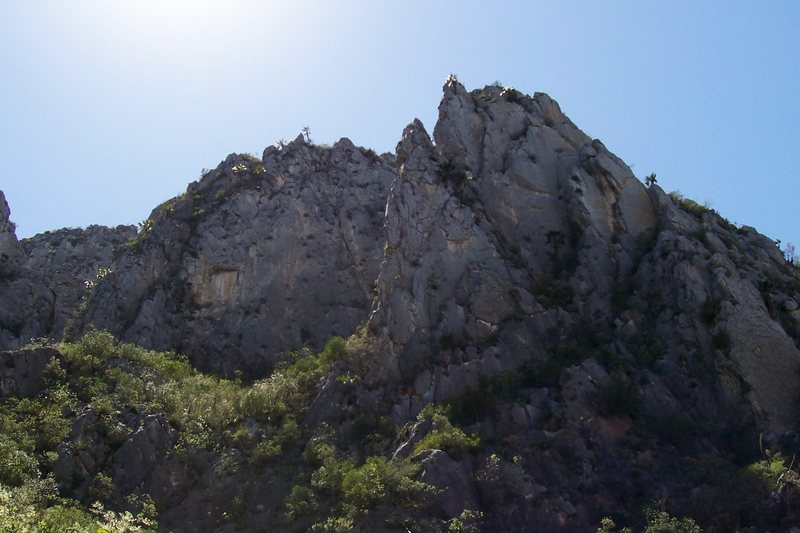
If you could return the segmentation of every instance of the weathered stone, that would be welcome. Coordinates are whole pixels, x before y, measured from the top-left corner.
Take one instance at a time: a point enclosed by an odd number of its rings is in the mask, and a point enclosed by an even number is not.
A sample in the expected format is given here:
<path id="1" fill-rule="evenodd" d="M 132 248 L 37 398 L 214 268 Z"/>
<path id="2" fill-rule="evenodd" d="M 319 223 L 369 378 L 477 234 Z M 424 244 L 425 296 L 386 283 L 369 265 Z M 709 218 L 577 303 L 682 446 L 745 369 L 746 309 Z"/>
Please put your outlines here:
<path id="1" fill-rule="evenodd" d="M 11 212 L 4 195 L 0 190 L 0 278 L 11 276 L 17 271 L 19 262 L 22 255 L 22 251 L 17 240 L 15 230 L 15 225 L 11 222 L 10 217 Z"/>
<path id="2" fill-rule="evenodd" d="M 441 450 L 425 450 L 414 459 L 422 465 L 421 480 L 440 490 L 431 499 L 434 513 L 445 518 L 457 517 L 466 509 L 476 510 L 480 508 L 475 487 L 466 463 L 457 463 L 445 452 Z"/>
<path id="3" fill-rule="evenodd" d="M 190 355 L 201 367 L 258 376 L 268 373 L 280 352 L 308 345 L 318 349 L 331 335 L 350 335 L 369 312 L 372 287 L 382 255 L 379 236 L 385 200 L 394 171 L 389 163 L 344 139 L 327 149 L 297 139 L 280 150 L 266 149 L 264 160 L 232 155 L 200 181 L 189 186 L 186 194 L 162 205 L 150 216 L 149 231 L 135 238 L 138 242 L 123 252 L 114 271 L 97 285 L 80 326 L 106 328 L 124 339 L 159 349 L 176 349 Z"/>
<path id="4" fill-rule="evenodd" d="M 49 348 L 41 348 L 14 352 L 0 352 L 0 398 L 13 397 L 31 397 L 39 393 L 43 387 L 46 367 L 55 358 L 61 357 L 57 351 Z"/>
<path id="5" fill-rule="evenodd" d="M 95 284 L 114 268 L 117 254 L 136 234 L 135 226 L 118 226 L 114 228 L 93 225 L 85 229 L 64 229 L 45 232 L 19 242 L 25 251 L 26 263 L 32 277 L 41 281 L 46 286 L 50 296 L 50 307 L 47 319 L 47 328 L 38 336 L 60 340 L 67 325 L 75 316 L 83 299 L 91 293 Z"/>
<path id="6" fill-rule="evenodd" d="M 163 417 L 151 415 L 144 418 L 137 429 L 133 431 L 129 437 L 116 452 L 113 459 L 115 470 L 114 477 L 115 483 L 124 493 L 131 491 L 142 484 L 164 458 L 166 454 L 171 448 L 176 438 L 174 432 Z"/>

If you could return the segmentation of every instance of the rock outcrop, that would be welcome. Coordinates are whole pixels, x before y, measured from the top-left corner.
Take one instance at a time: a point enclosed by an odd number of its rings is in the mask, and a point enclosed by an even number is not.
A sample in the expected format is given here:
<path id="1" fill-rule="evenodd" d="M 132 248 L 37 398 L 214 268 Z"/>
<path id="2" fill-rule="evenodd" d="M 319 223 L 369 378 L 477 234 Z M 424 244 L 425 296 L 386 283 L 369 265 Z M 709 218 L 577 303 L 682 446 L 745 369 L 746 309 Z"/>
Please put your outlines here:
<path id="1" fill-rule="evenodd" d="M 392 186 L 386 210 L 386 254 L 378 280 L 378 298 L 370 321 L 374 331 L 388 340 L 404 380 L 414 384 L 407 398 L 401 398 L 394 414 L 400 421 L 428 403 L 448 400 L 479 384 L 479 377 L 521 368 L 532 361 L 546 362 L 563 349 L 565 335 L 593 336 L 604 341 L 589 350 L 606 350 L 611 357 L 632 361 L 643 354 L 683 378 L 672 383 L 671 395 L 685 402 L 694 371 L 687 371 L 683 359 L 700 358 L 715 366 L 713 376 L 729 375 L 717 368 L 727 368 L 747 385 L 749 402 L 762 416 L 763 427 L 779 431 L 789 429 L 798 418 L 796 369 L 800 368 L 796 317 L 792 313 L 799 285 L 797 271 L 788 266 L 773 242 L 744 227 L 738 230 L 709 210 L 689 205 L 689 211 L 654 185 L 648 190 L 621 160 L 576 128 L 548 96 L 538 93 L 531 98 L 507 88 L 491 87 L 469 93 L 452 78 L 446 83 L 433 143 L 418 120 L 407 127 L 397 148 L 398 176 Z M 718 381 L 719 392 L 735 405 L 745 391 L 727 377 Z M 695 398 L 691 411 L 723 409 L 721 403 Z"/>
<path id="2" fill-rule="evenodd" d="M 469 93 L 456 81 L 448 80 L 435 131 L 435 148 L 419 121 L 408 126 L 398 147 L 399 176 L 392 187 L 387 207 L 385 260 L 379 278 L 379 293 L 372 323 L 375 330 L 389 339 L 404 374 L 413 374 L 432 356 L 444 352 L 451 355 L 433 362 L 435 368 L 421 380 L 429 390 L 419 392 L 421 404 L 440 400 L 476 383 L 479 375 L 512 369 L 533 358 L 547 359 L 547 350 L 542 341 L 553 328 L 568 329 L 585 317 L 611 319 L 612 288 L 617 280 L 627 278 L 642 254 L 638 244 L 654 235 L 656 220 L 654 206 L 644 186 L 618 158 L 576 128 L 549 97 L 540 93 L 531 98 L 497 86 Z"/>
<path id="3" fill-rule="evenodd" d="M 754 475 L 774 475 L 751 467 L 768 449 L 799 453 L 800 269 L 786 261 L 774 243 L 751 228 L 734 226 L 708 208 L 640 181 L 603 143 L 582 133 L 548 96 L 495 86 L 469 92 L 452 77 L 447 81 L 432 138 L 418 119 L 405 128 L 394 155 L 379 156 L 344 139 L 329 148 L 302 139 L 265 150 L 262 158 L 233 154 L 180 195 L 156 208 L 137 234 L 131 227 L 61 230 L 18 242 L 0 194 L 0 347 L 14 347 L 35 336 L 58 337 L 69 320 L 74 338 L 96 327 L 144 347 L 183 352 L 197 368 L 248 378 L 267 377 L 286 351 L 321 348 L 332 335 L 359 335 L 330 343 L 319 355 L 305 350 L 270 379 L 249 384 L 201 376 L 177 357 L 139 353 L 127 345 L 97 368 L 90 353 L 92 380 L 72 376 L 82 401 L 53 469 L 59 482 L 84 500 L 113 478 L 116 492 L 106 497 L 118 503 L 132 495 L 152 497 L 167 525 L 197 530 L 230 527 L 233 514 L 250 527 L 300 518 L 298 524 L 376 530 L 390 522 L 368 515 L 386 497 L 385 486 L 425 495 L 429 523 L 488 530 L 596 531 L 599 517 L 611 515 L 637 527 L 643 524 L 640 510 L 658 502 L 722 531 L 746 527 L 774 530 L 797 521 L 792 508 L 800 483 L 788 466 L 778 480 L 758 478 L 755 499 L 749 499 Z M 155 387 L 160 370 L 192 382 L 200 393 L 229 395 L 225 415 L 193 434 L 177 416 L 183 403 L 163 400 L 177 385 Z M 51 352 L 0 353 L 0 395 L 28 395 L 42 387 L 41 376 Z M 421 409 L 431 403 L 443 404 L 436 427 Z M 347 516 L 326 516 L 348 496 L 364 508 L 348 503 Z M 395 527 L 410 518 L 391 511 Z M 439 489 L 427 493 L 410 477 Z M 112 410 L 110 401 L 135 403 Z M 63 371 L 81 373 L 73 360 Z"/>
<path id="4" fill-rule="evenodd" d="M 34 280 L 26 264 L 23 249 L 17 239 L 14 225 L 10 218 L 10 210 L 1 190 L 0 192 L 0 303 L 0 349 L 12 349 L 18 347 L 29 339 L 41 336 L 47 328 L 47 317 L 51 302 L 47 292 L 40 282 Z"/>
<path id="5" fill-rule="evenodd" d="M 47 287 L 51 301 L 51 308 L 47 318 L 48 328 L 40 336 L 60 340 L 65 328 L 79 310 L 82 300 L 90 294 L 98 280 L 108 274 L 112 269 L 121 248 L 127 244 L 136 234 L 136 227 L 120 225 L 115 228 L 93 225 L 85 229 L 64 229 L 46 232 L 20 242 L 31 278 L 39 281 Z"/>
<path id="6" fill-rule="evenodd" d="M 112 229 L 100 226 L 91 226 L 86 229 L 64 229 L 44 233 L 21 241 L 17 240 L 14 224 L 10 220 L 10 210 L 0 190 L 0 310 L 0 349 L 15 349 L 35 338 L 60 339 L 67 324 L 78 310 L 84 297 L 90 292 L 97 280 L 98 272 L 103 276 L 114 262 L 116 250 L 136 234 L 135 226 L 121 226 Z"/>
<path id="7" fill-rule="evenodd" d="M 47 365 L 55 358 L 59 357 L 58 352 L 48 347 L 28 350 L 22 350 L 12 353 L 0 352 L 0 400 L 12 397 L 30 397 L 35 395 L 43 388 Z"/>
<path id="8" fill-rule="evenodd" d="M 10 218 L 10 209 L 6 201 L 4 194 L 0 190 L 0 276 L 6 278 L 15 274 L 19 266 L 21 255 L 21 249 L 17 240 L 14 225 Z"/>
<path id="9" fill-rule="evenodd" d="M 280 352 L 305 346 L 320 347 L 331 335 L 348 335 L 367 318 L 382 253 L 381 230 L 385 201 L 394 170 L 391 160 L 386 160 L 343 139 L 331 147 L 311 146 L 300 137 L 283 148 L 268 147 L 262 159 L 232 155 L 198 182 L 190 185 L 185 194 L 156 208 L 132 247 L 124 251 L 112 272 L 98 284 L 80 325 L 107 329 L 124 339 L 157 349 L 175 349 L 191 355 L 197 365 L 229 373 L 239 370 L 250 376 L 263 376 L 271 370 Z"/>

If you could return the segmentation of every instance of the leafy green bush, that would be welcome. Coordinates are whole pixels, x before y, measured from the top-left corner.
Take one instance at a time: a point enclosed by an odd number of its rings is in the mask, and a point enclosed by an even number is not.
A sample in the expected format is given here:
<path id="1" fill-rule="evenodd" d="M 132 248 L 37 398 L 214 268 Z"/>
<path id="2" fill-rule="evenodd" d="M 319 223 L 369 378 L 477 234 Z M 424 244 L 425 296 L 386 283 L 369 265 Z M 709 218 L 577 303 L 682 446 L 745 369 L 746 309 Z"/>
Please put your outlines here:
<path id="1" fill-rule="evenodd" d="M 463 454 L 478 446 L 480 441 L 478 435 L 468 435 L 462 430 L 451 423 L 448 417 L 448 411 L 446 407 L 429 404 L 419 413 L 418 420 L 430 420 L 432 424 L 431 430 L 417 444 L 414 449 L 413 456 L 417 456 L 424 451 L 434 449 L 442 450 L 457 459 Z"/>
<path id="2" fill-rule="evenodd" d="M 65 343 L 60 346 L 60 350 L 69 360 L 78 365 L 82 375 L 90 372 L 113 356 L 117 346 L 117 341 L 111 334 L 106 331 L 91 331 L 83 336 L 78 343 Z"/>
<path id="3" fill-rule="evenodd" d="M 20 448 L 18 444 L 4 435 L 0 435 L 0 483 L 15 487 L 20 486 L 28 480 L 38 476 L 38 465 L 36 460 L 31 454 Z"/>
<path id="4" fill-rule="evenodd" d="M 391 460 L 378 456 L 367 457 L 363 464 L 359 465 L 350 456 L 338 457 L 332 446 L 318 442 L 314 446 L 313 455 L 324 461 L 311 476 L 309 486 L 295 486 L 286 501 L 287 519 L 294 520 L 304 517 L 312 522 L 311 531 L 351 530 L 357 522 L 366 519 L 376 520 L 380 523 L 402 523 L 410 517 L 413 510 L 425 504 L 426 498 L 434 490 L 428 485 L 413 478 L 419 473 L 420 466 L 402 459 Z"/>
<path id="5" fill-rule="evenodd" d="M 460 515 L 449 520 L 448 525 L 448 533 L 480 533 L 482 530 L 482 524 L 484 515 L 482 512 L 469 509 L 465 509 Z"/>
<path id="6" fill-rule="evenodd" d="M 800 475 L 793 470 L 787 467 L 787 460 L 782 454 L 775 452 L 768 451 L 764 459 L 751 464 L 743 469 L 743 475 L 751 480 L 754 485 L 760 485 L 766 488 L 770 493 L 776 493 L 782 488 L 784 484 L 794 486 L 800 488 Z"/>
<path id="7" fill-rule="evenodd" d="M 44 509 L 41 519 L 37 524 L 37 530 L 43 533 L 55 533 L 88 531 L 95 531 L 99 528 L 96 519 L 87 511 L 76 507 L 63 505 L 57 505 Z"/>
<path id="8" fill-rule="evenodd" d="M 650 511 L 648 514 L 648 522 L 644 533 L 701 533 L 701 528 L 692 519 L 687 517 L 681 518 L 672 517 L 667 512 L 661 511 Z"/>

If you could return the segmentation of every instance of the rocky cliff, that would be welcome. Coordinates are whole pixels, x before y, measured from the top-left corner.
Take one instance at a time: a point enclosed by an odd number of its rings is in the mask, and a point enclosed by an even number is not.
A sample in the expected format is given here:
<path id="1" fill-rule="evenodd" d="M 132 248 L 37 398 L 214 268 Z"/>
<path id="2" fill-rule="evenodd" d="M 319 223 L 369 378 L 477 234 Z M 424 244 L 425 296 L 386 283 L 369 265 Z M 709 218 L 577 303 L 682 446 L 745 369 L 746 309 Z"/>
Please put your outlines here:
<path id="1" fill-rule="evenodd" d="M 774 243 L 748 228 L 736 229 L 715 214 L 695 204 L 688 212 L 655 185 L 648 189 L 599 141 L 586 138 L 546 95 L 525 96 L 508 88 L 492 87 L 470 93 L 452 79 L 446 84 L 433 144 L 419 121 L 408 126 L 398 147 L 399 172 L 387 201 L 386 250 L 372 324 L 389 341 L 402 372 L 417 383 L 408 399 L 412 407 L 446 399 L 478 383 L 479 377 L 551 359 L 566 333 L 597 334 L 604 342 L 591 348 L 635 367 L 644 356 L 652 367 L 678 374 L 685 385 L 697 375 L 686 360 L 701 360 L 729 385 L 729 369 L 749 387 L 748 399 L 770 428 L 788 429 L 797 421 L 798 314 L 791 315 L 798 289 L 797 270 L 788 265 Z M 674 405 L 691 398 L 681 386 L 661 401 Z M 741 389 L 725 390 L 736 403 Z"/>
<path id="2" fill-rule="evenodd" d="M 79 311 L 82 302 L 93 291 L 95 284 L 113 270 L 120 252 L 136 234 L 136 226 L 120 226 L 113 228 L 94 225 L 84 229 L 64 229 L 46 232 L 31 238 L 20 241 L 31 277 L 42 281 L 47 288 L 50 298 L 50 310 L 48 318 L 48 328 L 40 336 L 59 340 L 68 324 Z"/>
<path id="3" fill-rule="evenodd" d="M 191 355 L 197 365 L 229 373 L 239 370 L 250 376 L 263 376 L 271 370 L 279 353 L 307 345 L 319 348 L 331 335 L 348 335 L 368 317 L 373 286 L 382 256 L 381 227 L 388 188 L 394 174 L 394 164 L 343 139 L 331 147 L 310 146 L 300 137 L 282 148 L 268 147 L 262 159 L 232 155 L 187 190 L 185 194 L 156 208 L 133 245 L 123 251 L 113 271 L 99 283 L 79 324 L 82 330 L 89 326 L 106 329 L 127 340 L 158 349 L 174 349 Z"/>
<path id="4" fill-rule="evenodd" d="M 22 241 L 17 240 L 14 226 L 10 219 L 10 210 L 0 190 L 0 295 L 4 304 L 0 308 L 0 349 L 15 348 L 37 338 L 61 339 L 68 322 L 72 320 L 99 277 L 106 275 L 115 262 L 117 250 L 137 234 L 135 226 L 121 226 L 112 229 L 99 226 L 91 226 L 85 229 L 65 229 L 50 231 Z"/>
<path id="5" fill-rule="evenodd" d="M 771 241 L 750 227 L 734 227 L 716 212 L 636 178 L 623 161 L 577 128 L 550 97 L 493 85 L 469 92 L 452 77 L 447 81 L 432 137 L 416 119 L 404 130 L 395 154 L 378 155 L 343 139 L 328 148 L 302 139 L 265 150 L 262 157 L 232 155 L 177 197 L 157 207 L 135 235 L 132 228 L 57 231 L 17 243 L 4 200 L 0 205 L 0 290 L 4 300 L 0 341 L 12 348 L 37 335 L 58 338 L 72 314 L 69 336 L 80 343 L 1 356 L 4 396 L 29 395 L 61 376 L 68 390 L 47 406 L 63 418 L 53 471 L 63 491 L 84 503 L 98 496 L 114 508 L 138 510 L 151 497 L 164 528 L 236 530 L 271 525 L 278 529 L 376 530 L 595 531 L 605 515 L 637 528 L 647 521 L 646 509 L 690 516 L 712 532 L 750 527 L 777 530 L 797 524 L 800 478 L 786 458 L 800 451 L 797 435 L 800 352 L 800 273 Z M 180 352 L 190 360 L 123 345 L 95 328 L 147 348 Z"/>
<path id="6" fill-rule="evenodd" d="M 0 193 L 0 302 L 0 348 L 18 347 L 23 340 L 41 336 L 48 327 L 49 298 L 44 284 L 34 279 L 25 261 L 23 249 L 17 239 L 14 225 L 10 220 L 10 210 L 1 190 Z"/>

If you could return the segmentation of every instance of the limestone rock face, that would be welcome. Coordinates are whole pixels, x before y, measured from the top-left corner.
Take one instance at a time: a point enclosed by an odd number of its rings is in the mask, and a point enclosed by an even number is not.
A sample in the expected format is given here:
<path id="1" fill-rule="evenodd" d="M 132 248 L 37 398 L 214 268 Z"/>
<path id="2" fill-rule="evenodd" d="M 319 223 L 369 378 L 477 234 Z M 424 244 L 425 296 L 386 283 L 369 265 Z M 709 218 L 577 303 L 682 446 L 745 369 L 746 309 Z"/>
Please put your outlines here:
<path id="1" fill-rule="evenodd" d="M 51 307 L 48 319 L 48 330 L 40 335 L 60 340 L 66 326 L 78 310 L 82 300 L 91 292 L 99 277 L 103 277 L 112 269 L 121 247 L 136 235 L 136 227 L 122 225 L 115 228 L 94 225 L 84 229 L 64 229 L 46 232 L 21 241 L 31 278 L 38 280 L 47 287 L 51 301 Z"/>
<path id="2" fill-rule="evenodd" d="M 17 240 L 14 225 L 10 220 L 10 209 L 6 201 L 4 194 L 0 190 L 0 276 L 5 277 L 12 275 L 17 269 L 21 254 L 21 249 Z"/>
<path id="3" fill-rule="evenodd" d="M 10 210 L 0 190 L 0 302 L 0 349 L 15 349 L 35 338 L 45 337 L 59 341 L 68 322 L 78 309 L 83 298 L 95 283 L 100 268 L 110 268 L 114 262 L 116 249 L 135 235 L 135 226 L 120 226 L 114 229 L 93 225 L 86 229 L 65 229 L 44 233 L 21 241 L 17 240 L 13 223 L 9 220 Z"/>
<path id="4" fill-rule="evenodd" d="M 47 348 L 32 349 L 14 353 L 0 352 L 0 399 L 11 397 L 31 397 L 38 393 L 42 387 L 47 364 L 55 357 L 59 356 L 58 351 Z"/>
<path id="5" fill-rule="evenodd" d="M 328 148 L 302 140 L 264 150 L 263 158 L 233 154 L 179 196 L 157 207 L 136 235 L 131 227 L 56 231 L 18 242 L 0 193 L 0 348 L 15 348 L 31 336 L 57 336 L 71 319 L 73 337 L 96 327 L 147 347 L 181 351 L 202 368 L 255 378 L 268 375 L 284 350 L 321 347 L 331 335 L 359 335 L 300 364 L 316 365 L 304 405 L 261 425 L 246 417 L 225 428 L 214 447 L 186 455 L 178 428 L 163 414 L 129 407 L 110 416 L 89 404 L 80 405 L 54 468 L 56 478 L 80 496 L 91 495 L 100 473 L 113 477 L 121 491 L 151 495 L 168 529 L 258 528 L 285 515 L 285 496 L 308 481 L 309 463 L 303 448 L 311 439 L 325 439 L 353 466 L 375 455 L 418 462 L 420 479 L 441 490 L 430 494 L 427 510 L 442 524 L 451 519 L 474 521 L 485 531 L 597 531 L 597 517 L 612 516 L 639 528 L 643 501 L 689 510 L 717 530 L 778 530 L 797 521 L 783 489 L 764 497 L 761 510 L 737 492 L 740 476 L 767 448 L 799 453 L 800 270 L 787 262 L 774 243 L 749 227 L 735 227 L 708 208 L 641 182 L 603 143 L 582 133 L 547 95 L 494 86 L 469 92 L 453 78 L 447 81 L 432 138 L 418 119 L 405 128 L 394 155 L 379 156 L 344 139 Z M 0 395 L 43 394 L 41 375 L 52 353 L 30 350 L 0 355 Z M 430 403 L 445 403 L 450 422 L 481 442 L 462 456 L 445 445 L 459 433 L 436 435 L 446 449 L 412 453 L 434 426 L 416 413 Z M 277 463 L 258 466 L 252 445 L 291 427 L 289 419 L 303 437 L 286 444 Z M 755 515 L 724 511 L 728 495 Z M 720 525 L 710 513 L 744 521 Z M 356 530 L 379 530 L 384 524 L 364 522 Z M 298 466 L 298 480 L 286 475 L 290 466 Z M 233 526 L 232 512 L 246 513 Z"/>
<path id="6" fill-rule="evenodd" d="M 773 242 L 748 227 L 736 228 L 710 210 L 684 209 L 685 200 L 676 201 L 654 185 L 650 191 L 657 204 L 661 226 L 654 248 L 642 261 L 633 279 L 645 301 L 637 297 L 630 298 L 626 304 L 638 310 L 639 322 L 649 320 L 667 355 L 665 360 L 679 366 L 678 359 L 704 353 L 706 361 L 714 361 L 714 376 L 736 375 L 747 387 L 746 398 L 765 419 L 765 426 L 779 432 L 793 427 L 800 414 L 797 407 L 798 382 L 795 378 L 800 362 L 798 326 L 792 314 L 781 303 L 800 295 L 800 280 L 797 269 L 789 266 Z M 746 393 L 734 381 L 725 378 L 720 381 L 728 399 Z"/>
<path id="7" fill-rule="evenodd" d="M 23 248 L 17 240 L 14 223 L 10 221 L 10 210 L 1 190 L 0 193 L 0 349 L 12 349 L 17 348 L 29 339 L 41 336 L 48 326 L 47 321 L 51 303 L 49 296 L 42 284 L 33 279 L 25 261 Z"/>
<path id="8" fill-rule="evenodd" d="M 280 352 L 307 345 L 318 347 L 332 335 L 348 335 L 368 316 L 373 284 L 378 271 L 382 253 L 380 230 L 387 191 L 394 172 L 392 163 L 343 139 L 330 148 L 309 145 L 300 138 L 281 149 L 268 147 L 262 159 L 232 155 L 200 181 L 189 186 L 187 193 L 157 208 L 132 246 L 123 251 L 114 271 L 99 283 L 79 327 L 93 326 L 108 329 L 124 339 L 159 349 L 176 349 L 191 355 L 199 366 L 230 372 L 238 369 L 249 375 L 263 375 L 270 370 Z"/>
<path id="9" fill-rule="evenodd" d="M 478 376 L 517 367 L 526 360 L 547 357 L 544 341 L 548 330 L 577 323 L 581 315 L 610 317 L 612 287 L 618 278 L 628 275 L 641 254 L 637 244 L 656 230 L 656 212 L 647 191 L 623 162 L 576 128 L 549 97 L 540 93 L 531 98 L 508 88 L 490 87 L 469 93 L 452 78 L 446 83 L 435 132 L 435 147 L 419 121 L 408 125 L 397 148 L 398 176 L 391 189 L 386 212 L 386 255 L 378 281 L 378 297 L 371 324 L 376 332 L 389 338 L 402 372 L 411 379 L 419 369 L 433 362 L 432 378 L 423 380 L 427 389 L 414 391 L 423 401 L 440 400 L 476 383 Z"/>
<path id="10" fill-rule="evenodd" d="M 422 466 L 421 480 L 435 487 L 438 491 L 432 498 L 435 512 L 449 519 L 459 516 L 466 509 L 477 510 L 480 506 L 472 478 L 472 473 L 469 467 L 456 462 L 445 452 L 441 450 L 425 450 L 416 459 Z"/>

